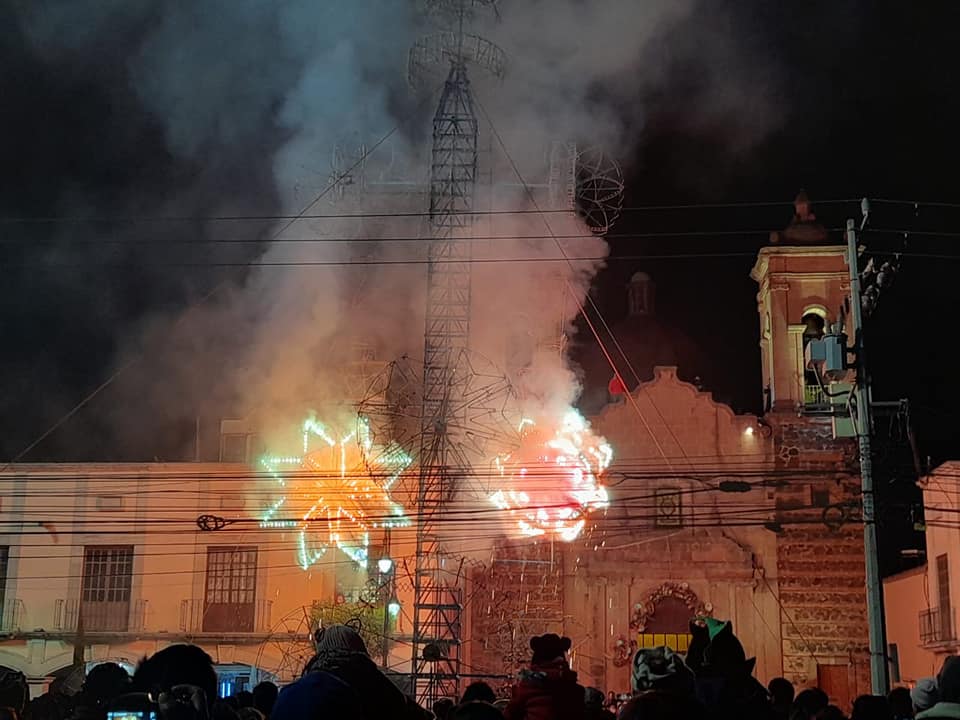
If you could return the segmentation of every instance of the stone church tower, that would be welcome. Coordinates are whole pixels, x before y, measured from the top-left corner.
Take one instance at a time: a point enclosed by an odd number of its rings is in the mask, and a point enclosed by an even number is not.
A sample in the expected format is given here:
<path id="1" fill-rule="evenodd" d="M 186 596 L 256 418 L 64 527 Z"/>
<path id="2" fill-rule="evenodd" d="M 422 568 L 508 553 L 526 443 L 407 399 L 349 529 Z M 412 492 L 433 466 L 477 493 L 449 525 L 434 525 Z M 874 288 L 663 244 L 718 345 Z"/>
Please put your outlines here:
<path id="1" fill-rule="evenodd" d="M 862 530 L 855 445 L 835 411 L 848 385 L 812 375 L 805 367 L 803 347 L 837 321 L 848 291 L 845 252 L 815 220 L 805 194 L 796 199 L 794 220 L 759 252 L 752 276 L 756 282 L 766 408 L 761 416 L 736 413 L 696 383 L 695 353 L 678 350 L 676 329 L 656 324 L 652 279 L 640 272 L 628 286 L 629 314 L 612 329 L 633 369 L 628 398 L 609 396 L 609 361 L 583 353 L 584 378 L 598 387 L 588 404 L 592 427 L 614 447 L 614 461 L 608 472 L 611 508 L 593 518 L 595 526 L 573 543 L 499 542 L 471 589 L 468 662 L 478 673 L 511 674 L 529 658 L 528 637 L 544 632 L 564 633 L 573 639 L 572 663 L 584 684 L 620 692 L 629 690 L 631 658 L 636 649 L 666 645 L 683 654 L 687 648 L 690 618 L 705 615 L 731 621 L 749 655 L 756 658 L 755 676 L 764 683 L 782 674 L 801 687 L 820 685 L 842 708 L 870 688 Z"/>
<path id="2" fill-rule="evenodd" d="M 841 310 L 850 294 L 845 247 L 817 223 L 805 192 L 796 198 L 794 220 L 784 231 L 771 234 L 770 244 L 761 250 L 751 276 L 759 284 L 758 303 L 763 378 L 766 406 L 765 420 L 770 430 L 779 487 L 776 494 L 777 568 L 780 590 L 784 675 L 801 684 L 817 683 L 833 697 L 845 700 L 869 691 L 869 665 L 864 568 L 863 529 L 860 520 L 860 485 L 855 442 L 844 435 L 844 420 L 834 414 L 845 412 L 848 385 L 826 380 L 804 366 L 805 344 L 842 320 Z"/>

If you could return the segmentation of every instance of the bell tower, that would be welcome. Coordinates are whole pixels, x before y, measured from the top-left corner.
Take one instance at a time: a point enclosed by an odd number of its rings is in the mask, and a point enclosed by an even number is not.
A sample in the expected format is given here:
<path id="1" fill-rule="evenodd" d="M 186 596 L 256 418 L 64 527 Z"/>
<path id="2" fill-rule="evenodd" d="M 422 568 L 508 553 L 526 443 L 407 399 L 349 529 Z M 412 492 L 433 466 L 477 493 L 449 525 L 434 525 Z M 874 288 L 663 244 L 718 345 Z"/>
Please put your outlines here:
<path id="1" fill-rule="evenodd" d="M 760 341 L 766 410 L 792 412 L 805 409 L 822 409 L 830 404 L 822 386 L 826 381 L 804 367 L 804 348 L 810 340 L 820 337 L 840 320 L 840 309 L 850 292 L 846 257 L 846 246 L 831 240 L 825 228 L 817 222 L 806 193 L 801 191 L 794 202 L 795 212 L 791 223 L 782 231 L 771 233 L 769 245 L 761 249 L 750 276 L 760 285 L 757 297 L 761 331 Z"/>

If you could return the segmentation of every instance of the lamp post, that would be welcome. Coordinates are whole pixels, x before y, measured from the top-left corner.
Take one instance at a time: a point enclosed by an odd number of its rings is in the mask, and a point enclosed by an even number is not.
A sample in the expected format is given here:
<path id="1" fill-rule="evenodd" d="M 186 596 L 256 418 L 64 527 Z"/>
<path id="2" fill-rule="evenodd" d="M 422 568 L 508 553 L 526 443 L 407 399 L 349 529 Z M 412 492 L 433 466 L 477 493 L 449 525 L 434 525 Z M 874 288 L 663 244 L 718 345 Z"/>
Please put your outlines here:
<path id="1" fill-rule="evenodd" d="M 382 664 L 385 671 L 388 667 L 389 661 L 389 633 L 391 616 L 396 614 L 400 609 L 393 592 L 393 576 L 394 562 L 388 555 L 378 559 L 377 565 L 380 575 L 380 591 L 383 597 L 384 605 L 382 636 Z"/>

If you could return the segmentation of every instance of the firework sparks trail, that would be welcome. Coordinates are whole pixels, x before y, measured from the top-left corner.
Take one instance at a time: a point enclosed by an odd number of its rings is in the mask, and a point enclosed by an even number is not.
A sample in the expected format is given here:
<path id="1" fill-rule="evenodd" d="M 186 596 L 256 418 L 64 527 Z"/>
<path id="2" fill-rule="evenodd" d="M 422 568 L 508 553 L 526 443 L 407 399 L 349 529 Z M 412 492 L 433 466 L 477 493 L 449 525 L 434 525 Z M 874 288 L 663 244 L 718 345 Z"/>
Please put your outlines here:
<path id="1" fill-rule="evenodd" d="M 400 476 L 412 463 L 412 458 L 395 444 L 380 448 L 373 443 L 367 418 L 358 417 L 354 430 L 335 429 L 312 416 L 303 423 L 302 456 L 265 456 L 260 460 L 278 492 L 277 498 L 264 510 L 260 525 L 265 528 L 298 529 L 297 558 L 302 569 L 307 570 L 333 547 L 338 548 L 360 567 L 367 568 L 371 530 L 382 528 L 406 527 L 411 524 L 402 507 L 391 498 L 390 490 Z"/>
<path id="2" fill-rule="evenodd" d="M 605 441 L 592 433 L 586 420 L 575 411 L 570 409 L 555 429 L 539 426 L 529 418 L 520 422 L 521 441 L 519 449 L 511 454 L 499 456 L 493 460 L 507 487 L 498 490 L 488 497 L 492 504 L 516 517 L 517 527 L 522 535 L 534 537 L 547 536 L 567 542 L 575 540 L 585 528 L 588 513 L 608 507 L 609 499 L 606 489 L 598 479 L 612 461 L 612 449 Z"/>

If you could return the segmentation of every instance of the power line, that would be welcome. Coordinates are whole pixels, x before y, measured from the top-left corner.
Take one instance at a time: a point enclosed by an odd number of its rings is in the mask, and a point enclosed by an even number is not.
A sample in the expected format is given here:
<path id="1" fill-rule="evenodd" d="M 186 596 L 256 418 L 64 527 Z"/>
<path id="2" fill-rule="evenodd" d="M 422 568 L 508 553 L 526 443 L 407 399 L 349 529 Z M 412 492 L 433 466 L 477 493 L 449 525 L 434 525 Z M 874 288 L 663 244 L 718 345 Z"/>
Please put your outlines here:
<path id="1" fill-rule="evenodd" d="M 170 222 L 269 222 L 287 220 L 358 219 L 398 218 L 419 218 L 430 216 L 428 211 L 387 211 L 381 212 L 347 213 L 328 213 L 314 214 L 307 212 L 296 214 L 228 215 L 156 216 L 148 215 L 102 216 L 0 216 L 0 224 L 105 223 Z M 749 201 L 718 203 L 688 203 L 628 206 L 620 209 L 621 214 L 625 212 L 643 212 L 706 209 L 741 209 L 763 207 L 788 207 L 790 202 L 781 201 Z M 571 208 L 551 209 L 517 209 L 450 211 L 452 215 L 487 216 L 536 214 L 558 214 L 571 215 L 575 211 Z M 817 200 L 818 205 L 860 203 L 860 198 Z M 354 168 L 395 132 L 395 128 L 364 155 Z M 322 199 L 322 195 L 309 205 L 308 209 Z M 335 183 L 324 189 L 325 194 Z"/>
<path id="2" fill-rule="evenodd" d="M 67 241 L 58 238 L 38 239 L 11 237 L 0 239 L 0 245 L 45 245 L 49 244 L 65 246 L 112 245 L 177 245 L 200 246 L 212 245 L 299 244 L 350 243 L 428 243 L 431 239 L 421 236 L 324 236 L 320 235 L 313 237 L 289 238 L 231 238 L 209 237 L 187 238 L 127 238 L 105 237 L 72 239 Z M 472 236 L 463 241 L 468 242 L 549 240 L 591 240 L 602 239 L 606 241 L 628 239 L 768 235 L 770 230 L 762 229 L 740 230 L 705 230 L 659 231 L 627 233 L 609 233 L 602 236 L 591 233 L 572 233 L 552 235 L 523 234 Z"/>

